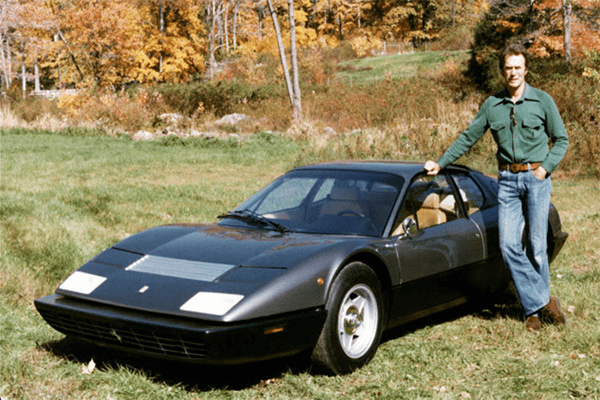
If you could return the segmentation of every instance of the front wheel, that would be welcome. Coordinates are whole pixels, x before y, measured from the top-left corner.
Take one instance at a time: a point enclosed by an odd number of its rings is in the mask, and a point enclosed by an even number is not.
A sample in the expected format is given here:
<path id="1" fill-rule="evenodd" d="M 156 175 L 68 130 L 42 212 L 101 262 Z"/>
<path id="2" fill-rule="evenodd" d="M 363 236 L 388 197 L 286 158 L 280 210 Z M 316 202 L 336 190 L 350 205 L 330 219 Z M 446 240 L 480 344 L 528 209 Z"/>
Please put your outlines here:
<path id="1" fill-rule="evenodd" d="M 362 262 L 353 262 L 343 268 L 333 283 L 326 306 L 327 314 L 325 324 L 312 355 L 313 361 L 335 374 L 344 374 L 349 373 L 364 365 L 373 358 L 379 344 L 383 328 L 383 305 L 381 285 L 374 271 Z"/>

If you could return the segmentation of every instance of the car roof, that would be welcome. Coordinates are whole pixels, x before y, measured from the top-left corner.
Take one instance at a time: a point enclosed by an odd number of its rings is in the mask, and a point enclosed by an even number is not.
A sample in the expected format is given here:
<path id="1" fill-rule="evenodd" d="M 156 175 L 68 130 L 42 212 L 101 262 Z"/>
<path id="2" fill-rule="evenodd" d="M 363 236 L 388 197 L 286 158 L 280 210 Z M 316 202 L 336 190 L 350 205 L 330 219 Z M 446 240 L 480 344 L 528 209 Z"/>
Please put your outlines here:
<path id="1" fill-rule="evenodd" d="M 415 161 L 372 160 L 342 160 L 308 165 L 299 167 L 293 169 L 294 171 L 303 170 L 329 170 L 333 169 L 372 172 L 380 172 L 393 174 L 405 177 L 412 176 L 423 171 L 424 163 Z M 459 169 L 467 171 L 472 171 L 469 168 L 457 165 L 452 165 L 451 169 Z"/>
<path id="2" fill-rule="evenodd" d="M 419 162 L 407 161 L 373 160 L 342 160 L 308 165 L 294 168 L 295 171 L 300 170 L 329 170 L 333 169 L 372 172 L 381 172 L 394 174 L 403 176 L 412 175 L 417 172 L 423 170 L 423 163 Z"/>

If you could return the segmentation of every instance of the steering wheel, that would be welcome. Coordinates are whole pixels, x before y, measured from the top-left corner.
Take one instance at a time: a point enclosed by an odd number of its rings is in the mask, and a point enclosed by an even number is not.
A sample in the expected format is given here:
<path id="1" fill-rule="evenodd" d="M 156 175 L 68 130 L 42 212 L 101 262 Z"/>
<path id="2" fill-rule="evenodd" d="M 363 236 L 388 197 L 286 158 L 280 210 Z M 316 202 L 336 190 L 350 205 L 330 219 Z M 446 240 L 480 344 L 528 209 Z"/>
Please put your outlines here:
<path id="1" fill-rule="evenodd" d="M 341 216 L 345 214 L 348 214 L 363 218 L 366 218 L 365 215 L 357 211 L 349 209 L 345 209 L 337 213 L 338 216 Z"/>

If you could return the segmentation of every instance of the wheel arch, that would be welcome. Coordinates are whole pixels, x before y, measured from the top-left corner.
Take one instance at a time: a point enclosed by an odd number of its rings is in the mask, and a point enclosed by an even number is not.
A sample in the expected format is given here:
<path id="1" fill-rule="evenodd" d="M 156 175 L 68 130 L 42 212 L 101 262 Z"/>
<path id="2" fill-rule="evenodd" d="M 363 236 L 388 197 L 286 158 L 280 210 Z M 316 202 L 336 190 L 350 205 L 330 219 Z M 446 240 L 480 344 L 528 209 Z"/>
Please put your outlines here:
<path id="1" fill-rule="evenodd" d="M 325 324 L 311 355 L 312 360 L 317 368 L 322 368 L 325 373 L 331 373 L 339 375 L 347 374 L 363 366 L 373 358 L 380 343 L 382 333 L 386 326 L 385 316 L 386 302 L 380 275 L 376 272 L 379 268 L 372 265 L 381 265 L 374 254 L 373 258 L 359 254 L 346 258 L 339 266 L 327 291 L 327 311 Z M 355 305 L 353 299 L 359 299 L 360 306 Z M 361 307 L 360 313 L 356 307 Z M 343 323 L 343 330 L 339 327 Z"/>
<path id="2" fill-rule="evenodd" d="M 327 289 L 325 300 L 326 303 L 331 293 L 333 283 L 335 279 L 346 266 L 353 262 L 359 261 L 365 264 L 373 270 L 379 281 L 383 293 L 384 317 L 384 325 L 387 325 L 387 319 L 389 315 L 389 309 L 391 302 L 391 291 L 392 289 L 391 276 L 387 266 L 383 260 L 375 254 L 367 251 L 364 251 L 353 254 L 341 263 L 331 278 L 331 283 Z"/>

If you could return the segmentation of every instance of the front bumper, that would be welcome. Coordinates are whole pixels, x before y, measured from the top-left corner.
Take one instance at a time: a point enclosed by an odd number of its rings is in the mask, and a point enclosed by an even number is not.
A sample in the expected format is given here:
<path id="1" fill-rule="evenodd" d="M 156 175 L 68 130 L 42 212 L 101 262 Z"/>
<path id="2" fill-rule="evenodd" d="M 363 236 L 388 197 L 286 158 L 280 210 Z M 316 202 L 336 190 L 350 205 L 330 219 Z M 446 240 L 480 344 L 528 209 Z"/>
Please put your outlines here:
<path id="1" fill-rule="evenodd" d="M 234 323 L 217 324 L 209 322 L 138 311 L 89 302 L 58 295 L 52 295 L 35 300 L 35 306 L 44 319 L 56 330 L 65 334 L 134 353 L 160 358 L 206 364 L 236 364 L 263 360 L 296 354 L 314 347 L 322 329 L 327 312 L 322 307 L 284 315 L 277 315 L 272 318 Z"/>

